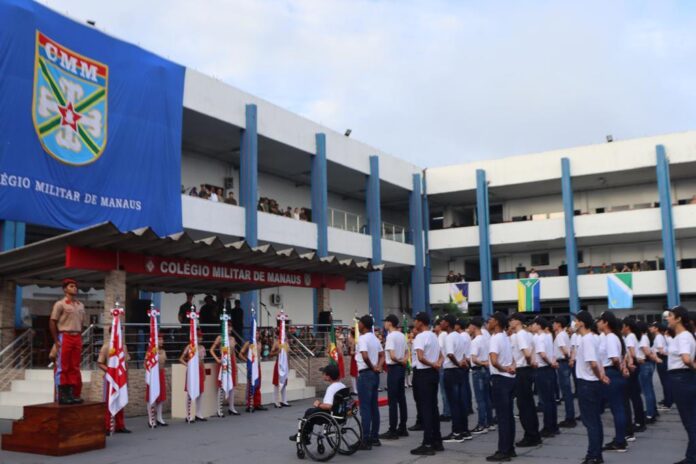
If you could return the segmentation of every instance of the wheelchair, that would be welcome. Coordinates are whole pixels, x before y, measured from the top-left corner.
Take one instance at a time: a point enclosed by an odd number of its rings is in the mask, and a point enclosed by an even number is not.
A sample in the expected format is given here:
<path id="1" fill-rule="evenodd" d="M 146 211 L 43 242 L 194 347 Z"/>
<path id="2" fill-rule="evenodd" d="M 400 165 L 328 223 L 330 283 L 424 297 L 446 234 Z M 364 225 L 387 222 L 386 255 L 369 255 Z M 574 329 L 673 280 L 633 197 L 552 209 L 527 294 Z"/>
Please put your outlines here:
<path id="1" fill-rule="evenodd" d="M 343 455 L 352 455 L 359 449 L 362 438 L 362 430 L 358 415 L 358 406 L 347 387 L 338 391 L 335 395 L 332 411 L 318 411 L 305 418 L 299 419 L 296 440 L 296 450 L 298 459 L 303 459 L 307 456 L 312 460 L 321 462 L 331 460 L 337 453 Z"/>

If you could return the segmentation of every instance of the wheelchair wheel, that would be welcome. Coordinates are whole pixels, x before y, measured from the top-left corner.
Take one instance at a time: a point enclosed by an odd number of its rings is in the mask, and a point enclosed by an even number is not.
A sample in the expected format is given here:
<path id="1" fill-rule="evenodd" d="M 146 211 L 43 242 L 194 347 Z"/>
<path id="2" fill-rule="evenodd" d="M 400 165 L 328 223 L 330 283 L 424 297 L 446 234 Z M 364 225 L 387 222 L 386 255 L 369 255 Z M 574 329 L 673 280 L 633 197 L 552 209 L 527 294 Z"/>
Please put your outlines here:
<path id="1" fill-rule="evenodd" d="M 340 437 L 340 426 L 327 414 L 320 413 L 307 418 L 301 430 L 301 441 L 302 451 L 313 460 L 321 462 L 326 461 L 334 457 L 338 450 Z"/>
<path id="2" fill-rule="evenodd" d="M 340 442 L 337 450 L 339 454 L 346 455 L 352 455 L 359 449 L 362 439 L 362 432 L 361 425 L 356 412 L 349 411 L 344 422 L 339 424 L 340 430 Z"/>

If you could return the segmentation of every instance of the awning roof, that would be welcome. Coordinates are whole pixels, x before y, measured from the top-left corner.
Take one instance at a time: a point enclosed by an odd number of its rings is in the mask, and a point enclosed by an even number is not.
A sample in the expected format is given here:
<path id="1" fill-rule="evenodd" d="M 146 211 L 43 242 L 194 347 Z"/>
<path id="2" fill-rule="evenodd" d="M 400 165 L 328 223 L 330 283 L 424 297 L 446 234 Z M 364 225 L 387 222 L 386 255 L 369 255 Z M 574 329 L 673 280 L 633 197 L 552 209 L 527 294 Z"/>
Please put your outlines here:
<path id="1" fill-rule="evenodd" d="M 293 248 L 277 249 L 268 244 L 252 248 L 245 240 L 224 243 L 217 235 L 195 240 L 186 231 L 165 237 L 159 237 L 149 227 L 121 233 L 112 223 L 104 223 L 76 231 L 70 232 L 15 249 L 0 253 L 0 277 L 25 285 L 59 286 L 64 278 L 76 278 L 81 288 L 103 288 L 105 272 L 82 269 L 66 269 L 66 247 L 71 246 L 120 252 L 138 253 L 171 258 L 204 260 L 217 263 L 253 265 L 281 270 L 342 276 L 348 279 L 364 279 L 368 272 L 382 269 L 383 265 L 373 266 L 369 260 L 358 262 L 351 259 L 340 260 L 333 256 L 319 258 L 315 252 L 299 253 Z M 183 292 L 187 291 L 202 292 L 218 290 L 227 290 L 234 292 L 263 288 L 257 284 L 236 283 L 220 281 L 135 274 L 127 274 L 127 283 L 145 291 Z"/>

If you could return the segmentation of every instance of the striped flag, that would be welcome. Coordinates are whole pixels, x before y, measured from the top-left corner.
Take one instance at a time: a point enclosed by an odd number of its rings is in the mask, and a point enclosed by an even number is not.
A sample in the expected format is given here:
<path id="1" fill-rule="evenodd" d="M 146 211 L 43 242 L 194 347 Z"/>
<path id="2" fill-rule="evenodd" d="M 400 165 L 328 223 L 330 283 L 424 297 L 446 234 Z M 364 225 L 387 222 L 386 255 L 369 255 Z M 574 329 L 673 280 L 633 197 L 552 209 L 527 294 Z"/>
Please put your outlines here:
<path id="1" fill-rule="evenodd" d="M 150 319 L 150 329 L 149 344 L 145 359 L 145 378 L 148 395 L 146 400 L 148 405 L 153 405 L 159 397 L 160 393 L 159 358 L 158 331 L 157 317 L 160 313 L 152 304 L 147 313 Z"/>
<path id="2" fill-rule="evenodd" d="M 230 317 L 223 307 L 223 313 L 220 317 L 221 323 L 221 359 L 218 377 L 220 387 L 227 396 L 234 387 L 232 372 L 231 356 L 229 339 L 228 328 Z"/>
<path id="3" fill-rule="evenodd" d="M 257 328 L 256 314 L 254 309 L 252 306 L 251 310 L 252 324 L 248 349 L 247 354 L 247 379 L 249 383 L 249 397 L 252 402 L 256 389 L 260 387 L 260 370 L 259 372 L 260 365 L 258 357 L 256 336 Z"/>
<path id="4" fill-rule="evenodd" d="M 343 354 L 339 352 L 337 345 L 335 330 L 332 318 L 330 329 L 330 340 L 329 345 L 328 352 L 330 359 L 330 363 L 337 366 L 339 370 L 339 378 L 343 378 L 345 375 L 345 370 L 344 365 Z"/>
<path id="5" fill-rule="evenodd" d="M 191 400 L 194 400 L 200 396 L 200 362 L 198 350 L 199 346 L 197 338 L 198 334 L 197 324 L 198 314 L 195 309 L 195 306 L 192 305 L 190 310 L 187 316 L 190 320 L 190 329 L 189 348 L 186 373 L 187 377 L 186 382 L 186 388 L 188 396 Z"/>
<path id="6" fill-rule="evenodd" d="M 280 315 L 278 316 L 279 324 L 279 342 L 280 350 L 278 354 L 277 362 L 279 385 L 283 385 L 287 382 L 289 370 L 288 348 L 289 349 L 286 332 L 286 323 L 287 317 L 282 309 Z"/>
<path id="7" fill-rule="evenodd" d="M 111 312 L 113 318 L 112 323 L 109 355 L 107 365 L 107 370 L 104 381 L 107 383 L 107 402 L 109 411 L 112 416 L 116 414 L 127 405 L 128 401 L 127 376 L 125 355 L 120 318 L 125 311 L 117 305 Z"/>
<path id="8" fill-rule="evenodd" d="M 633 298 L 632 277 L 632 273 L 607 274 L 608 298 L 608 309 L 629 309 L 633 308 Z"/>
<path id="9" fill-rule="evenodd" d="M 518 312 L 540 312 L 540 280 L 537 278 L 528 278 L 526 279 L 519 279 L 518 284 Z"/>

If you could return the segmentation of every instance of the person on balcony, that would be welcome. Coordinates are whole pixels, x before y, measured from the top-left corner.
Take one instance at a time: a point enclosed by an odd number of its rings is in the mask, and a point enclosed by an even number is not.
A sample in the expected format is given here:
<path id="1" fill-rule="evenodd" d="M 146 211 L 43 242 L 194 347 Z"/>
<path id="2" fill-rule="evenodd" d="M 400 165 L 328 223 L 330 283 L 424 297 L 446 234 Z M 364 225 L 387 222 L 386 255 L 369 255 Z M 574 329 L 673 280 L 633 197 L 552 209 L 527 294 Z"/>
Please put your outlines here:
<path id="1" fill-rule="evenodd" d="M 60 404 L 76 404 L 84 402 L 81 398 L 82 383 L 80 368 L 82 349 L 82 330 L 86 322 L 86 315 L 83 303 L 76 299 L 78 292 L 77 282 L 73 279 L 64 279 L 62 285 L 64 297 L 54 304 L 50 317 L 49 326 L 57 351 L 57 356 L 55 364 L 55 399 Z"/>
<path id="2" fill-rule="evenodd" d="M 531 268 L 528 274 L 528 278 L 539 278 L 539 275 L 537 271 L 533 268 Z"/>

